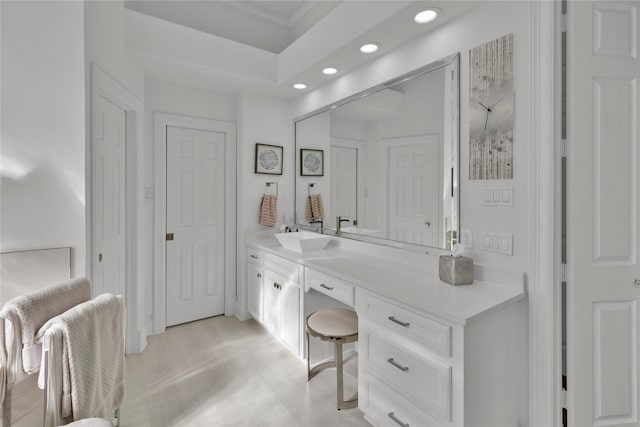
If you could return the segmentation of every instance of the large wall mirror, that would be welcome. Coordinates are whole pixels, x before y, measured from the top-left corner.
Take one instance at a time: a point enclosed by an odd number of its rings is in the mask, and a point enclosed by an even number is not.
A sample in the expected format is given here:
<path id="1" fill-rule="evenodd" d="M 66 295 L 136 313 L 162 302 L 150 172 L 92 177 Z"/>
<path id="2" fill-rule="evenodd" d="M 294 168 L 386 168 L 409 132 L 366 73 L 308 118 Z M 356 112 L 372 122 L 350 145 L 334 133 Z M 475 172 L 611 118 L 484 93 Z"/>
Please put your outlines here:
<path id="1" fill-rule="evenodd" d="M 341 226 L 341 236 L 398 247 L 450 249 L 457 239 L 459 223 L 458 155 L 459 143 L 459 58 L 456 54 L 304 116 L 295 122 L 296 162 L 296 222 L 300 224 L 310 223 L 309 208 L 320 196 L 323 204 L 325 233 L 335 234 L 337 216 L 348 219 Z"/>

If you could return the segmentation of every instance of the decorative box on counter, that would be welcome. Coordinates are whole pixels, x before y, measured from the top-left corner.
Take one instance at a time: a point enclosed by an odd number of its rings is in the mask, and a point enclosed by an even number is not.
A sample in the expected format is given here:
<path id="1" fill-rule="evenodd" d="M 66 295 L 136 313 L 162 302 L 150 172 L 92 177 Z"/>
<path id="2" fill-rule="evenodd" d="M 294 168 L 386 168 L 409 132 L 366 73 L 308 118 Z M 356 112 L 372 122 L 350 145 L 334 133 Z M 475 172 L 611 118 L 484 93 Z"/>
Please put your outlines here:
<path id="1" fill-rule="evenodd" d="M 459 255 L 464 251 L 464 247 L 455 247 L 459 245 L 455 245 L 451 255 L 443 255 L 439 257 L 439 279 L 454 286 L 472 284 L 474 280 L 474 266 L 473 259 L 471 258 Z"/>

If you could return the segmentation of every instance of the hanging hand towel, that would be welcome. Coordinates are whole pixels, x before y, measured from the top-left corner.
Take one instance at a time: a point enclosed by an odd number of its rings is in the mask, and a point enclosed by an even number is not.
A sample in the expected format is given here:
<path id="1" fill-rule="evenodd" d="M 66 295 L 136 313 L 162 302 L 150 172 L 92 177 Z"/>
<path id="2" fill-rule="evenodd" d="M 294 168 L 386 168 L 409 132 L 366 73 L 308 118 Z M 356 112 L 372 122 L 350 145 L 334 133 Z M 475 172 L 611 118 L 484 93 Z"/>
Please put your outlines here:
<path id="1" fill-rule="evenodd" d="M 271 227 L 273 227 L 276 225 L 277 213 L 277 196 L 273 195 L 264 195 L 262 199 L 259 216 L 259 224 Z"/>
<path id="2" fill-rule="evenodd" d="M 310 195 L 307 201 L 306 212 L 305 216 L 307 221 L 313 221 L 325 218 L 325 216 L 322 198 L 320 194 L 313 194 L 315 195 Z"/>

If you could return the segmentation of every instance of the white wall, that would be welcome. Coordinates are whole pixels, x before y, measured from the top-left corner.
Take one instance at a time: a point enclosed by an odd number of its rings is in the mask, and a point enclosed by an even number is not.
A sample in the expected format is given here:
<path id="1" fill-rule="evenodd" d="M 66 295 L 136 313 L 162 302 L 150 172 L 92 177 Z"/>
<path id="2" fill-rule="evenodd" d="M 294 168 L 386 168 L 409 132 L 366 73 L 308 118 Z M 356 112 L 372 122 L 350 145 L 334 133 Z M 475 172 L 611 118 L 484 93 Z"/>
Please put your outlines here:
<path id="1" fill-rule="evenodd" d="M 124 2 L 120 0 L 94 0 L 85 2 L 85 50 L 87 71 L 87 76 L 91 76 L 89 67 L 92 62 L 97 65 L 111 77 L 134 94 L 140 100 L 144 100 L 144 71 L 134 60 L 125 48 L 125 13 Z"/>
<path id="2" fill-rule="evenodd" d="M 144 153 L 144 176 L 143 185 L 147 193 L 154 196 L 154 173 L 155 167 L 154 158 L 155 146 L 154 113 L 158 112 L 230 122 L 236 122 L 236 101 L 234 96 L 146 79 L 145 84 L 145 109 L 144 126 L 145 130 Z M 143 213 L 144 233 L 144 240 L 142 244 L 147 257 L 144 267 L 146 300 L 145 319 L 148 331 L 153 331 L 152 323 L 154 312 L 154 267 L 153 263 L 154 243 L 154 202 L 152 197 L 145 199 Z"/>
<path id="3" fill-rule="evenodd" d="M 237 315 L 241 318 L 246 318 L 246 246 L 244 241 L 247 234 L 262 230 L 278 230 L 283 223 L 285 215 L 292 220 L 293 216 L 294 168 L 295 164 L 292 119 L 289 102 L 262 96 L 246 94 L 240 94 L 237 99 L 237 176 L 238 200 L 237 210 L 238 244 L 237 248 L 238 258 L 238 269 L 237 273 L 239 305 Z M 283 175 L 255 174 L 255 143 L 265 143 L 273 145 L 283 146 Z M 274 190 L 265 186 L 268 181 L 278 182 L 278 223 L 275 228 L 262 226 L 258 222 L 258 212 L 261 198 L 265 193 L 272 194 Z"/>
<path id="4" fill-rule="evenodd" d="M 530 186 L 529 154 L 532 141 L 530 137 L 531 63 L 531 3 L 526 1 L 512 2 L 497 2 L 484 3 L 458 19 L 446 24 L 429 34 L 418 38 L 394 50 L 314 91 L 293 100 L 292 105 L 294 116 L 300 116 L 348 96 L 457 52 L 461 52 L 461 140 L 460 144 L 461 212 L 461 227 L 473 230 L 475 248 L 468 252 L 477 263 L 496 265 L 509 269 L 527 272 L 529 259 L 529 211 L 528 194 Z M 483 181 L 469 181 L 468 176 L 468 77 L 468 55 L 471 48 L 514 32 L 515 118 L 514 147 L 514 180 L 499 181 L 500 184 L 510 183 L 514 185 L 514 207 L 505 208 L 485 207 L 481 205 L 483 188 L 491 182 Z M 478 250 L 481 231 L 514 233 L 513 256 L 499 254 Z"/>
<path id="5" fill-rule="evenodd" d="M 38 248 L 72 246 L 72 276 L 85 275 L 85 113 L 84 36 L 84 2 L 41 2 L 1 1 L 0 5 L 1 15 L 1 153 L 0 158 L 1 194 L 0 251 Z"/>

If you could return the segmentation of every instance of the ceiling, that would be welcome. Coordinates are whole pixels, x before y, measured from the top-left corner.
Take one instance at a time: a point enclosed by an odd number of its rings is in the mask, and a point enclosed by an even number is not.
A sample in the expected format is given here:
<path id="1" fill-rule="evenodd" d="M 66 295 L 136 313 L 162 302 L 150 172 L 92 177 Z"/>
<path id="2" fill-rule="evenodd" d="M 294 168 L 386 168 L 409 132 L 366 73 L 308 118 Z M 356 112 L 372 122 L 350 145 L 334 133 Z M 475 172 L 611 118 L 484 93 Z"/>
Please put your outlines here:
<path id="1" fill-rule="evenodd" d="M 127 47 L 139 60 L 148 76 L 154 79 L 213 90 L 236 93 L 242 91 L 280 97 L 291 97 L 308 92 L 363 65 L 395 48 L 435 29 L 477 5 L 475 1 L 424 0 L 414 1 L 392 0 L 277 0 L 127 0 L 125 4 L 125 27 Z M 413 23 L 413 16 L 419 11 L 433 6 L 441 10 L 441 16 L 432 23 L 421 25 Z M 360 44 L 373 41 L 381 44 L 380 51 L 372 55 L 364 55 L 358 51 Z M 338 74 L 331 76 L 322 75 L 321 70 L 329 65 L 338 68 Z M 293 90 L 292 85 L 298 82 L 304 82 L 308 87 L 302 91 Z"/>
<path id="2" fill-rule="evenodd" d="M 126 0 L 125 5 L 128 9 L 231 40 L 278 54 L 343 1 L 279 0 L 153 0 Z"/>

